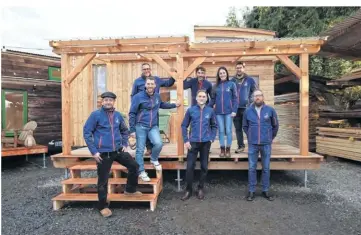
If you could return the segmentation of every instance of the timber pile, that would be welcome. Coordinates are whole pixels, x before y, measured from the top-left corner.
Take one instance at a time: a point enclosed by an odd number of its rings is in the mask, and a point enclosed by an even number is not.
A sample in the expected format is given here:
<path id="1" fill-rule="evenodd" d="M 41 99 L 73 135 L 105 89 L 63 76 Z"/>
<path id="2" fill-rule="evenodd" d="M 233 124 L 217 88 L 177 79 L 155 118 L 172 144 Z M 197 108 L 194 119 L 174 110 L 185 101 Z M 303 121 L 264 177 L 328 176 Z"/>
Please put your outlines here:
<path id="1" fill-rule="evenodd" d="M 317 153 L 329 155 L 353 160 L 357 161 L 361 161 L 361 128 L 337 128 L 317 127 L 317 131 L 318 135 L 316 138 L 316 144 L 317 148 L 316 149 Z"/>
<path id="2" fill-rule="evenodd" d="M 279 121 L 279 130 L 278 139 L 280 143 L 290 145 L 299 148 L 299 127 L 300 123 L 299 116 L 299 93 L 289 93 L 286 94 L 275 96 L 275 109 L 276 109 Z M 309 150 L 313 152 L 316 148 L 316 127 L 321 125 L 326 121 L 319 118 L 318 108 L 320 101 L 315 97 L 310 97 L 309 116 Z"/>
<path id="3" fill-rule="evenodd" d="M 324 106 L 320 106 L 319 108 L 321 117 L 338 118 L 361 118 L 361 108 L 346 110 L 341 109 L 340 106 L 334 106 L 326 105 Z"/>

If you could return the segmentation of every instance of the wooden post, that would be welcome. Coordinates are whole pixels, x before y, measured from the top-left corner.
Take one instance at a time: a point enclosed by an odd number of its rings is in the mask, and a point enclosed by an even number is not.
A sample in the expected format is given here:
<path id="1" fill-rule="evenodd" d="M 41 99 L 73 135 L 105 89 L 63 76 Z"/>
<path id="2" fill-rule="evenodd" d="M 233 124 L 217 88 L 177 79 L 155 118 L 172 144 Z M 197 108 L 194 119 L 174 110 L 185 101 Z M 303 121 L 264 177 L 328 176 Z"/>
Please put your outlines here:
<path id="1" fill-rule="evenodd" d="M 299 142 L 300 150 L 300 155 L 305 156 L 307 156 L 309 152 L 309 54 L 301 54 L 300 57 L 301 81 L 300 79 L 300 136 L 300 144 Z"/>
<path id="2" fill-rule="evenodd" d="M 183 88 L 184 70 L 183 58 L 181 55 L 177 55 L 177 75 L 177 99 L 180 100 L 180 101 L 182 105 L 181 106 L 177 108 L 177 118 L 176 123 L 178 139 L 177 144 L 177 153 L 179 157 L 179 160 L 182 161 L 184 156 L 184 145 L 182 135 L 181 124 L 183 120 L 184 116 L 184 92 Z"/>
<path id="3" fill-rule="evenodd" d="M 66 54 L 62 54 L 61 57 L 61 77 L 62 79 L 61 84 L 61 88 L 62 110 L 62 154 L 65 155 L 70 155 L 71 153 L 71 128 L 70 105 L 71 105 L 70 100 L 70 87 L 66 78 L 68 71 L 69 56 Z"/>

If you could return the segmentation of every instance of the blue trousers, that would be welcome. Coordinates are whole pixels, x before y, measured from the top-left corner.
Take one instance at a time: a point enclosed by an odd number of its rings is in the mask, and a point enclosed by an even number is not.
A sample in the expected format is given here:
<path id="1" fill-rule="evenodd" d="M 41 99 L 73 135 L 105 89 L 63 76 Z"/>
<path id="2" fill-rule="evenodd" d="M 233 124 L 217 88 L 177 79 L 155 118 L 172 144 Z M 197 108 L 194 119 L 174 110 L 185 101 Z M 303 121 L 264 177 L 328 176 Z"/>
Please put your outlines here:
<path id="1" fill-rule="evenodd" d="M 271 144 L 265 145 L 259 145 L 249 144 L 248 149 L 248 163 L 249 167 L 248 174 L 249 188 L 249 192 L 255 192 L 257 183 L 257 167 L 258 157 L 260 153 L 261 155 L 262 171 L 262 178 L 261 176 L 262 184 L 262 191 L 266 193 L 269 189 L 270 185 L 270 166 L 271 148 Z"/>

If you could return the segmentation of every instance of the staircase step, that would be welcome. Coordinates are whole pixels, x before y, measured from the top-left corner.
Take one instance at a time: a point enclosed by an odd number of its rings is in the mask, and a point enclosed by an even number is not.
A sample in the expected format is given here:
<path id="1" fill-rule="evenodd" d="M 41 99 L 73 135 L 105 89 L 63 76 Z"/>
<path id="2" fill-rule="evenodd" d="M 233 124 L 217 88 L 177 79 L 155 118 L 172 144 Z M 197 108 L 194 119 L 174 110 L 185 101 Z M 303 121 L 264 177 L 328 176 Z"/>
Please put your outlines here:
<path id="1" fill-rule="evenodd" d="M 68 168 L 71 170 L 97 170 L 97 167 L 95 163 L 91 163 L 93 164 L 83 164 L 75 165 Z M 127 168 L 122 165 L 113 163 L 111 170 L 126 170 Z M 145 164 L 144 167 L 145 169 L 150 170 L 155 170 L 152 164 Z"/>
<path id="2" fill-rule="evenodd" d="M 89 184 L 96 185 L 97 183 L 97 178 L 70 178 L 68 179 L 64 180 L 63 179 L 62 184 Z M 126 184 L 127 180 L 127 178 L 109 178 L 108 183 L 111 184 L 117 184 L 122 185 Z M 141 180 L 138 181 L 138 184 L 143 185 L 154 185 L 156 184 L 161 180 L 157 178 L 151 178 L 151 181 L 149 182 L 145 182 Z"/>
<path id="3" fill-rule="evenodd" d="M 150 194 L 144 194 L 140 196 L 130 196 L 122 194 L 108 194 L 107 200 L 112 201 L 119 201 L 138 202 L 136 201 L 143 202 L 150 202 L 156 199 L 158 195 Z M 98 201 L 98 195 L 96 194 L 78 194 L 80 193 L 74 194 L 65 194 L 63 193 L 53 198 L 52 201 Z"/>

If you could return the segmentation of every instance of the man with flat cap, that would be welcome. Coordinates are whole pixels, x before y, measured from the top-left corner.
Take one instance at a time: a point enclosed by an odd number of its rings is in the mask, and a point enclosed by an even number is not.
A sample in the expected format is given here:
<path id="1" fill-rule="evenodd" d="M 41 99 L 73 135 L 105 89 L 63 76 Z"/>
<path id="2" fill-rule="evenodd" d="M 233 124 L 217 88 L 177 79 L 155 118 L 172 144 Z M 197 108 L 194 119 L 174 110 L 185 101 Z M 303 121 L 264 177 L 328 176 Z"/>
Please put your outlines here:
<path id="1" fill-rule="evenodd" d="M 108 182 L 109 174 L 113 161 L 116 161 L 127 168 L 128 172 L 127 184 L 124 193 L 125 195 L 140 196 L 143 194 L 136 190 L 138 182 L 138 170 L 139 166 L 135 160 L 131 156 L 128 152 L 128 129 L 123 118 L 119 112 L 115 111 L 114 104 L 117 96 L 111 92 L 106 92 L 101 95 L 102 101 L 102 107 L 99 109 L 91 113 L 83 128 L 84 138 L 90 152 L 96 161 L 97 165 L 98 183 L 97 182 L 99 205 L 98 203 L 98 208 L 103 217 L 109 217 L 113 213 L 109 210 L 107 201 L 108 187 Z"/>

